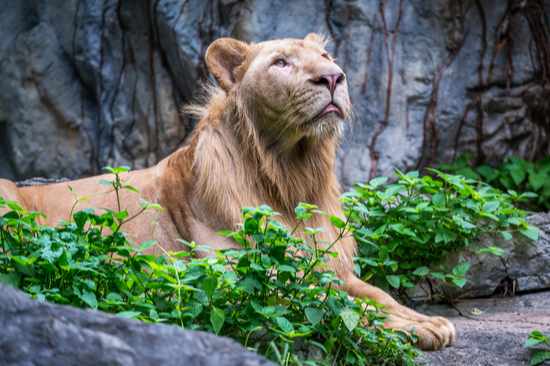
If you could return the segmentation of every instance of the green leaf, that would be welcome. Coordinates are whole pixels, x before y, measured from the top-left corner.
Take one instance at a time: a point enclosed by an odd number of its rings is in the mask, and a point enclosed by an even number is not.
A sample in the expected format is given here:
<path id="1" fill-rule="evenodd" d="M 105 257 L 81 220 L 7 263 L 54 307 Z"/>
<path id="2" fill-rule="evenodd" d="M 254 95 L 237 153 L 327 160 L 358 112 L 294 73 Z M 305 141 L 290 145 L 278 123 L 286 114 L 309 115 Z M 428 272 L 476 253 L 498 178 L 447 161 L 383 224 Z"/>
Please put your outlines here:
<path id="1" fill-rule="evenodd" d="M 538 344 L 547 342 L 547 338 L 543 336 L 540 332 L 533 332 L 533 333 L 532 332 L 524 345 L 524 348 L 527 348 Z M 537 337 L 532 337 L 532 335 L 534 333 L 538 333 L 541 335 Z"/>
<path id="2" fill-rule="evenodd" d="M 534 241 L 538 241 L 538 230 L 535 228 L 531 226 L 528 227 L 524 229 L 520 229 L 521 234 L 522 234 L 530 239 Z"/>
<path id="3" fill-rule="evenodd" d="M 282 272 L 287 271 L 285 272 L 290 272 L 294 273 L 296 272 L 294 268 L 288 265 L 280 265 L 276 267 L 277 270 Z"/>
<path id="4" fill-rule="evenodd" d="M 331 223 L 336 227 L 340 229 L 346 228 L 345 227 L 346 225 L 344 221 L 337 217 L 333 215 L 331 215 L 330 218 Z"/>
<path id="5" fill-rule="evenodd" d="M 467 272 L 469 268 L 469 263 L 467 262 L 466 262 L 459 264 L 453 268 L 452 273 L 456 276 L 464 276 Z"/>
<path id="6" fill-rule="evenodd" d="M 144 250 L 149 248 L 154 245 L 157 244 L 157 241 L 149 241 L 145 242 L 141 244 L 140 245 L 140 249 Z"/>
<path id="7" fill-rule="evenodd" d="M 396 289 L 400 287 L 400 277 L 395 275 L 386 275 L 386 278 L 389 283 Z"/>
<path id="8" fill-rule="evenodd" d="M 538 174 L 547 175 L 550 171 L 550 155 L 549 155 L 542 158 L 537 161 L 536 166 Z"/>
<path id="9" fill-rule="evenodd" d="M 359 314 L 351 310 L 346 310 L 342 312 L 341 311 L 340 315 L 345 325 L 348 329 L 350 332 L 354 330 L 358 324 L 359 320 Z"/>
<path id="10" fill-rule="evenodd" d="M 482 212 L 489 213 L 496 211 L 499 207 L 500 206 L 500 202 L 496 201 L 491 201 L 493 202 L 487 202 L 483 204 L 482 208 Z"/>
<path id="11" fill-rule="evenodd" d="M 322 318 L 325 313 L 325 311 L 321 309 L 309 307 L 305 309 L 305 314 L 307 318 L 313 326 L 317 325 L 322 319 Z"/>
<path id="12" fill-rule="evenodd" d="M 530 365 L 532 366 L 537 365 L 545 361 L 546 360 L 550 359 L 550 352 L 548 351 L 543 350 L 538 352 L 532 357 Z"/>
<path id="13" fill-rule="evenodd" d="M 225 319 L 225 315 L 224 310 L 213 307 L 212 310 L 210 317 L 210 321 L 213 327 L 215 333 L 218 334 L 222 327 L 224 323 Z"/>
<path id="14" fill-rule="evenodd" d="M 466 282 L 466 279 L 462 278 L 453 278 L 452 281 L 454 284 L 460 288 L 462 288 Z"/>
<path id="15" fill-rule="evenodd" d="M 422 276 L 424 276 L 428 274 L 429 273 L 429 269 L 428 268 L 423 266 L 416 269 L 413 273 L 413 275 Z"/>
<path id="16" fill-rule="evenodd" d="M 205 279 L 203 283 L 204 283 L 204 289 L 208 298 L 212 298 L 211 297 L 213 293 L 216 289 L 218 285 L 218 281 L 216 278 L 210 277 L 206 279 Z"/>
<path id="17" fill-rule="evenodd" d="M 504 238 L 505 240 L 509 240 L 513 238 L 513 235 L 510 233 L 506 231 L 500 231 L 500 233 Z"/>
<path id="18" fill-rule="evenodd" d="M 286 334 L 292 334 L 295 330 L 295 329 L 292 323 L 285 318 L 281 317 L 276 317 L 276 321 L 279 326 L 283 331 Z"/>
<path id="19" fill-rule="evenodd" d="M 126 189 L 134 192 L 140 194 L 140 191 L 133 187 L 129 185 L 126 185 L 121 188 Z"/>
<path id="20" fill-rule="evenodd" d="M 443 280 L 445 279 L 445 276 L 443 274 L 436 272 L 432 272 L 429 274 L 436 278 Z"/>
<path id="21" fill-rule="evenodd" d="M 432 201 L 433 205 L 438 208 L 442 208 L 445 207 L 446 201 L 445 195 L 442 193 L 440 192 L 433 195 Z"/>
<path id="22" fill-rule="evenodd" d="M 529 182 L 534 190 L 537 191 L 543 186 L 545 182 L 545 178 L 543 175 L 535 173 L 530 173 L 528 177 Z"/>
<path id="23" fill-rule="evenodd" d="M 92 308 L 92 309 L 97 310 L 98 307 L 98 303 L 94 292 L 85 290 L 84 288 L 82 296 L 79 296 L 83 302 L 84 302 Z"/>
<path id="24" fill-rule="evenodd" d="M 119 212 L 115 214 L 115 217 L 120 220 L 121 220 L 125 218 L 129 217 L 129 214 L 127 210 L 126 209 L 124 210 Z"/>
<path id="25" fill-rule="evenodd" d="M 526 171 L 520 168 L 515 168 L 517 169 L 512 169 L 510 172 L 511 177 L 514 182 L 516 186 L 518 186 L 524 181 L 526 177 Z"/>
<path id="26" fill-rule="evenodd" d="M 379 177 L 372 179 L 369 183 L 369 185 L 373 187 L 373 189 L 374 189 L 379 186 L 383 184 L 388 181 L 388 178 L 386 177 Z"/>

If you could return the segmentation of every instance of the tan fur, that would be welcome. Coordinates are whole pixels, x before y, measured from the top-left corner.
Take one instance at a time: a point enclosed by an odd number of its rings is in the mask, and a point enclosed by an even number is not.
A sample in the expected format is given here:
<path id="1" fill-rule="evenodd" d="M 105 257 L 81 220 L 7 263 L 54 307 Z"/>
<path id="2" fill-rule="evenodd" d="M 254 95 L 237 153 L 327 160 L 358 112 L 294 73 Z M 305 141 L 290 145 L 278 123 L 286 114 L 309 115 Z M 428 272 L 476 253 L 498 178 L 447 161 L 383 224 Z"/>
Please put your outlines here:
<path id="1" fill-rule="evenodd" d="M 234 224 L 241 221 L 241 207 L 266 204 L 283 215 L 281 220 L 287 228 L 296 224 L 294 210 L 300 201 L 317 205 L 321 210 L 344 218 L 338 198 L 340 188 L 333 170 L 335 146 L 343 131 L 343 122 L 351 110 L 347 85 L 341 70 L 324 49 L 326 43 L 322 36 L 310 34 L 304 40 L 288 39 L 248 45 L 231 39 L 220 39 L 209 46 L 205 62 L 221 87 L 207 86 L 208 94 L 203 103 L 186 107 L 186 111 L 200 119 L 189 146 L 179 150 L 152 168 L 122 175 L 124 182 L 140 190 L 144 199 L 162 205 L 165 210 L 157 214 L 158 226 L 154 237 L 165 249 L 177 251 L 186 249 L 173 239 L 182 238 L 219 249 L 234 247 L 238 244 L 231 239 L 217 235 L 217 231 L 233 229 Z M 358 279 L 353 272 L 353 258 L 356 247 L 354 239 L 346 236 L 334 246 L 339 256 L 329 262 L 336 275 L 344 281 L 350 294 L 357 297 L 364 296 L 384 304 L 394 315 L 388 326 L 410 329 L 414 327 L 421 336 L 420 345 L 423 349 L 439 349 L 453 342 L 456 336 L 453 325 L 443 318 L 426 317 L 400 305 L 384 292 Z M 1 180 L 0 196 L 23 203 L 30 210 L 44 212 L 50 220 L 67 219 L 75 199 L 65 184 L 17 189 L 10 181 Z M 131 233 L 137 243 L 149 240 L 152 227 L 150 217 L 143 215 L 124 226 L 124 231 Z M 111 177 L 102 175 L 69 183 L 80 196 L 106 190 L 97 181 Z M 333 241 L 339 233 L 324 216 L 315 215 L 307 226 L 328 228 L 320 235 L 319 240 Z M 91 203 L 81 203 L 75 208 L 96 207 L 116 208 L 115 195 L 92 196 Z M 138 195 L 124 190 L 121 196 L 122 204 L 132 214 L 137 212 Z M 315 118 L 332 102 L 341 112 L 341 117 L 334 112 Z M 340 75 L 331 94 L 328 82 L 320 75 Z"/>

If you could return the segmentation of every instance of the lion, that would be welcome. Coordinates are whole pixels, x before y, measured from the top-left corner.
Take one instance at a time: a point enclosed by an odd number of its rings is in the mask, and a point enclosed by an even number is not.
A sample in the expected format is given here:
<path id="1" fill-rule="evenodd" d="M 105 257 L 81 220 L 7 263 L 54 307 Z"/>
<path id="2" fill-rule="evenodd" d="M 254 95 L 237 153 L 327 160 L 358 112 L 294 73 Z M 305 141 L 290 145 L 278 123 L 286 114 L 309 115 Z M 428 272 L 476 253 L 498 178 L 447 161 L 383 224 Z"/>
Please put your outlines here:
<path id="1" fill-rule="evenodd" d="M 238 245 L 234 239 L 217 235 L 218 231 L 229 230 L 241 219 L 241 208 L 266 204 L 282 215 L 281 222 L 288 227 L 294 227 L 294 209 L 301 201 L 317 205 L 319 209 L 344 219 L 339 197 L 340 187 L 333 169 L 337 143 L 343 134 L 344 122 L 351 109 L 345 74 L 325 49 L 326 43 L 322 36 L 313 33 L 302 39 L 285 39 L 249 44 L 228 38 L 221 38 L 211 44 L 205 55 L 206 64 L 219 86 L 209 88 L 209 97 L 200 105 L 191 105 L 185 109 L 199 119 L 189 145 L 176 151 L 153 167 L 122 174 L 125 183 L 139 190 L 143 198 L 164 208 L 157 216 L 158 227 L 155 231 L 155 239 L 167 250 L 179 251 L 187 249 L 173 239 L 180 238 L 220 249 L 234 248 Z M 351 237 L 343 237 L 333 249 L 340 254 L 329 261 L 329 266 L 346 285 L 345 289 L 353 297 L 367 297 L 385 305 L 385 309 L 393 314 L 386 326 L 399 329 L 414 329 L 421 336 L 418 345 L 423 350 L 437 350 L 451 344 L 457 336 L 452 322 L 440 317 L 428 317 L 399 304 L 388 294 L 356 277 L 352 264 L 357 242 Z M 76 199 L 64 183 L 18 189 L 11 181 L 0 180 L 0 196 L 23 203 L 28 210 L 46 213 L 48 220 L 62 219 L 66 220 Z M 151 227 L 150 218 L 142 215 L 126 224 L 125 229 L 139 243 L 150 239 Z M 109 179 L 108 175 L 73 181 L 69 185 L 81 195 L 102 191 L 97 179 Z M 340 234 L 325 216 L 318 215 L 311 218 L 310 226 L 328 228 L 320 234 L 319 240 L 332 241 Z M 99 195 L 91 198 L 91 203 L 79 203 L 75 209 L 82 209 L 86 206 L 116 208 L 116 197 L 112 195 Z M 138 194 L 123 190 L 119 199 L 132 215 L 137 212 Z"/>

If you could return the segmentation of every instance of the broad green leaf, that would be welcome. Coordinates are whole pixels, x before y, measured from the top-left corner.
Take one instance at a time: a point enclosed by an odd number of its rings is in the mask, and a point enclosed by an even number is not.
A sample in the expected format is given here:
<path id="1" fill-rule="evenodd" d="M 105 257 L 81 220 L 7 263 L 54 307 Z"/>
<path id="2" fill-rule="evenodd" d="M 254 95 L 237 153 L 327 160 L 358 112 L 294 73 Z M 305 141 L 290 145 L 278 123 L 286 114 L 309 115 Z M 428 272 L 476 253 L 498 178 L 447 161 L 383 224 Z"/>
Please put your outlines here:
<path id="1" fill-rule="evenodd" d="M 493 201 L 491 202 L 487 202 L 483 204 L 482 208 L 482 212 L 489 213 L 496 211 L 500 205 L 501 204 L 497 201 Z"/>
<path id="2" fill-rule="evenodd" d="M 346 228 L 345 227 L 346 225 L 344 221 L 337 217 L 333 215 L 331 215 L 330 218 L 331 223 L 336 227 L 340 229 Z"/>
<path id="3" fill-rule="evenodd" d="M 466 282 L 466 279 L 462 278 L 453 278 L 452 281 L 454 284 L 460 288 L 462 288 Z"/>
<path id="4" fill-rule="evenodd" d="M 456 276 L 464 276 L 467 272 L 469 268 L 469 263 L 467 262 L 466 262 L 459 264 L 453 268 L 452 273 Z"/>
<path id="5" fill-rule="evenodd" d="M 225 315 L 224 310 L 213 307 L 212 310 L 210 317 L 210 321 L 213 327 L 215 333 L 218 334 L 220 331 L 224 323 L 225 319 Z"/>
<path id="6" fill-rule="evenodd" d="M 429 269 L 428 268 L 423 266 L 416 269 L 413 273 L 413 275 L 422 276 L 424 276 L 428 274 L 429 273 Z"/>
<path id="7" fill-rule="evenodd" d="M 85 290 L 84 288 L 82 296 L 80 296 L 83 302 L 84 302 L 89 305 L 92 309 L 97 310 L 98 306 L 98 303 L 94 292 Z"/>
<path id="8" fill-rule="evenodd" d="M 140 245 L 140 249 L 147 249 L 156 244 L 157 244 L 157 241 L 148 241 L 146 242 L 145 242 L 141 244 Z"/>
<path id="9" fill-rule="evenodd" d="M 121 220 L 125 218 L 129 217 L 129 214 L 127 210 L 126 209 L 124 210 L 119 212 L 115 214 L 115 217 L 120 220 Z"/>
<path id="10" fill-rule="evenodd" d="M 213 293 L 216 289 L 218 285 L 218 281 L 216 278 L 210 277 L 206 279 L 205 279 L 203 283 L 204 283 L 204 289 L 208 298 L 212 298 L 211 297 Z"/>
<path id="11" fill-rule="evenodd" d="M 513 169 L 510 171 L 510 175 L 516 186 L 518 186 L 524 181 L 526 177 L 526 173 L 523 169 L 519 168 L 515 168 L 517 169 Z"/>
<path id="12" fill-rule="evenodd" d="M 530 336 L 527 340 L 524 345 L 524 348 L 527 348 L 538 344 L 547 342 L 547 338 L 541 335 L 543 337 L 532 337 Z"/>
<path id="13" fill-rule="evenodd" d="M 341 311 L 340 315 L 344 323 L 350 332 L 354 330 L 358 324 L 359 320 L 359 314 L 351 310 L 346 310 L 342 312 Z"/>
<path id="14" fill-rule="evenodd" d="M 388 181 L 388 178 L 386 177 L 379 177 L 372 179 L 369 183 L 369 185 L 373 187 L 373 189 L 383 184 Z"/>
<path id="15" fill-rule="evenodd" d="M 543 186 L 545 182 L 545 178 L 543 175 L 535 173 L 530 173 L 528 177 L 529 182 L 534 190 L 537 191 Z"/>
<path id="16" fill-rule="evenodd" d="M 400 277 L 395 275 L 386 275 L 386 278 L 389 283 L 396 289 L 400 287 Z"/>
<path id="17" fill-rule="evenodd" d="M 322 319 L 323 316 L 325 312 L 324 310 L 316 308 L 309 307 L 305 309 L 305 313 L 307 318 L 313 326 L 317 325 Z"/>
<path id="18" fill-rule="evenodd" d="M 295 330 L 293 324 L 285 318 L 281 317 L 276 317 L 276 321 L 279 326 L 283 331 L 286 334 L 292 334 Z"/>
<path id="19" fill-rule="evenodd" d="M 292 272 L 292 273 L 296 272 L 294 268 L 288 265 L 279 265 L 275 268 L 279 271 L 284 272 L 284 271 L 288 272 Z"/>
<path id="20" fill-rule="evenodd" d="M 532 366 L 537 365 L 545 361 L 546 360 L 550 359 L 550 351 L 541 350 L 536 353 L 531 360 L 530 365 Z"/>
<path id="21" fill-rule="evenodd" d="M 531 226 L 528 227 L 524 229 L 520 229 L 521 234 L 522 234 L 530 239 L 534 241 L 538 241 L 538 230 L 535 228 Z"/>
<path id="22" fill-rule="evenodd" d="M 513 235 L 510 233 L 506 231 L 500 231 L 500 233 L 504 238 L 505 240 L 509 240 L 513 238 Z"/>
<path id="23" fill-rule="evenodd" d="M 437 193 L 433 195 L 432 201 L 433 205 L 438 208 L 442 208 L 445 207 L 446 203 L 446 199 L 444 194 L 440 192 Z"/>

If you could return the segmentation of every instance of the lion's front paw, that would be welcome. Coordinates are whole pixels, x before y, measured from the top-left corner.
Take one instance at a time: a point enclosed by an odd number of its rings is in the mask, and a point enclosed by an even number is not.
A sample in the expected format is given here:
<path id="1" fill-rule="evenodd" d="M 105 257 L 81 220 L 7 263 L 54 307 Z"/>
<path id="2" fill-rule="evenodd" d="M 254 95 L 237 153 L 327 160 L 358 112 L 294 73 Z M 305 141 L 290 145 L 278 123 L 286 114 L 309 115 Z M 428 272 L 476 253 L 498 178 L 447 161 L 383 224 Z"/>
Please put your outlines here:
<path id="1" fill-rule="evenodd" d="M 420 336 L 417 345 L 421 350 L 438 350 L 443 348 L 452 344 L 456 338 L 456 331 L 453 324 L 445 318 L 439 317 L 429 317 L 428 320 L 416 323 L 411 323 L 409 330 L 415 329 L 417 334 Z"/>

